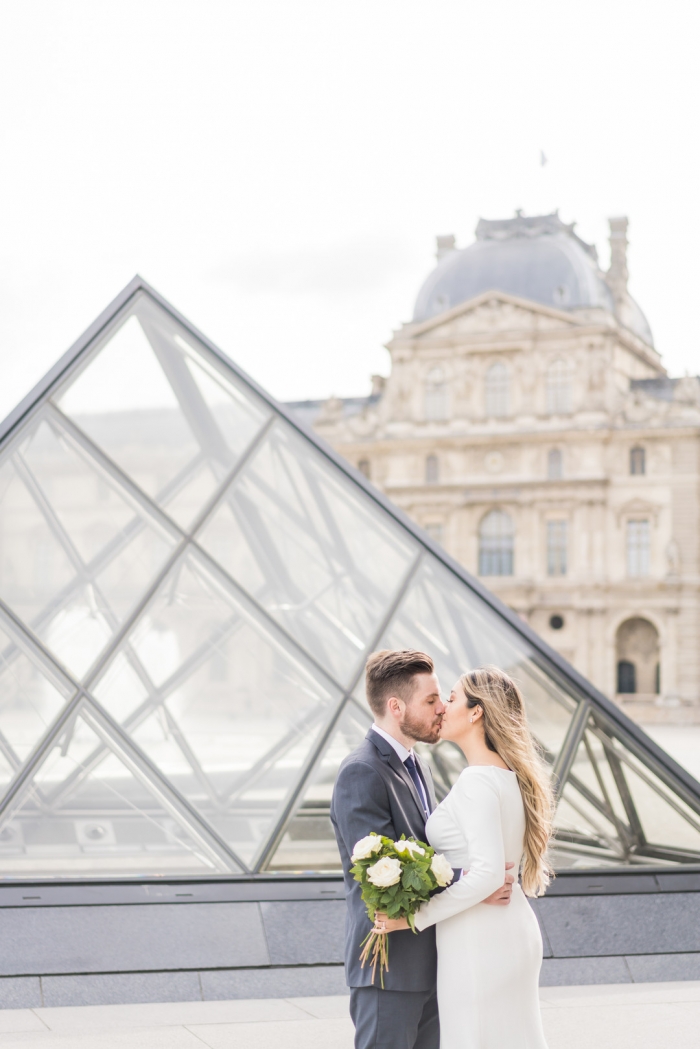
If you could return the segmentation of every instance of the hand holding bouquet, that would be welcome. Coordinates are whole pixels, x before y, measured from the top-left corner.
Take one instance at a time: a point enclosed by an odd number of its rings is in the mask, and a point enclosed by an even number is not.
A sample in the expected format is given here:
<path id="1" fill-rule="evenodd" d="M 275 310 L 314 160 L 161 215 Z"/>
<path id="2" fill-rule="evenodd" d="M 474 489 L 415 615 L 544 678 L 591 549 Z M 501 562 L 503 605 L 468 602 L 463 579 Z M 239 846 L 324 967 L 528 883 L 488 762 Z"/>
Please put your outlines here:
<path id="1" fill-rule="evenodd" d="M 436 889 L 447 887 L 453 879 L 453 870 L 443 855 L 437 854 L 428 844 L 403 836 L 397 842 L 388 837 L 371 834 L 356 843 L 352 856 L 353 865 L 350 871 L 361 886 L 363 899 L 369 917 L 373 922 L 378 911 L 386 913 L 390 919 L 405 917 L 415 934 L 414 914 Z M 379 966 L 381 985 L 384 989 L 384 972 L 389 970 L 387 935 L 373 928 L 364 941 L 360 960 L 363 966 L 369 961 L 372 968 L 372 984 Z"/>

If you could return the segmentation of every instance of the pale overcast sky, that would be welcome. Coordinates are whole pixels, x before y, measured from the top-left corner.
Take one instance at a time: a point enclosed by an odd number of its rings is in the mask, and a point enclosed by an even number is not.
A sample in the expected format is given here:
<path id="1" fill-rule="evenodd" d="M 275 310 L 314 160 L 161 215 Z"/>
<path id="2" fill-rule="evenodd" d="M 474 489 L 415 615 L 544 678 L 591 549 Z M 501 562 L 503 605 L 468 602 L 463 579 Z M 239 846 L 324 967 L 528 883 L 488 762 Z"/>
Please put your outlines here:
<path id="1" fill-rule="evenodd" d="M 671 372 L 700 371 L 697 293 L 700 242 L 698 100 L 699 6 L 688 1 L 588 0 L 584 5 L 552 0 L 352 0 L 253 0 L 0 0 L 0 417 L 8 411 L 137 271 L 273 393 L 283 399 L 366 393 L 371 373 L 389 370 L 384 341 L 411 313 L 416 292 L 433 264 L 435 234 L 454 232 L 462 246 L 470 242 L 477 218 L 559 210 L 607 260 L 607 216 L 629 215 L 631 288 L 650 320 L 658 348 Z"/>

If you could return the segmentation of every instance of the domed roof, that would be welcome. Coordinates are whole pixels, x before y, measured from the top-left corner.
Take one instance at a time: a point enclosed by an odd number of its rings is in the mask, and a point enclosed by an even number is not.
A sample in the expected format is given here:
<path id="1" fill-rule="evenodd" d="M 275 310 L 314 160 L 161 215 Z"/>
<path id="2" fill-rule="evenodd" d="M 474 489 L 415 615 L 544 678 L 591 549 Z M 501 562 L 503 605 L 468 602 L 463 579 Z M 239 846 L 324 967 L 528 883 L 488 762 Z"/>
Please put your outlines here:
<path id="1" fill-rule="evenodd" d="M 514 219 L 488 221 L 481 219 L 477 225 L 475 242 L 465 249 L 449 249 L 442 254 L 436 267 L 423 284 L 416 301 L 413 320 L 419 323 L 487 291 L 497 290 L 559 309 L 601 308 L 616 313 L 613 294 L 598 265 L 596 249 L 579 238 L 574 232 L 574 224 L 564 224 L 557 214 L 528 218 L 517 212 Z M 639 306 L 630 298 L 621 320 L 649 344 L 654 345 L 650 328 Z"/>

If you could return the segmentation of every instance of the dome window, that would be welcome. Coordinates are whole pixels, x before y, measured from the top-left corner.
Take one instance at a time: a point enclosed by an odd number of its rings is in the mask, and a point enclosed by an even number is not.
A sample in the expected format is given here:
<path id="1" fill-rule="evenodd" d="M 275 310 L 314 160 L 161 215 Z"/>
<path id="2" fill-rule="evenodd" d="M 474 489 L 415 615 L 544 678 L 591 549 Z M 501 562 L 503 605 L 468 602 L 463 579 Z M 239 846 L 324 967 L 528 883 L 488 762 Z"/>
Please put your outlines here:
<path id="1" fill-rule="evenodd" d="M 488 417 L 506 417 L 509 413 L 509 374 L 507 366 L 501 362 L 497 362 L 487 370 L 485 380 L 485 397 L 486 413 Z"/>

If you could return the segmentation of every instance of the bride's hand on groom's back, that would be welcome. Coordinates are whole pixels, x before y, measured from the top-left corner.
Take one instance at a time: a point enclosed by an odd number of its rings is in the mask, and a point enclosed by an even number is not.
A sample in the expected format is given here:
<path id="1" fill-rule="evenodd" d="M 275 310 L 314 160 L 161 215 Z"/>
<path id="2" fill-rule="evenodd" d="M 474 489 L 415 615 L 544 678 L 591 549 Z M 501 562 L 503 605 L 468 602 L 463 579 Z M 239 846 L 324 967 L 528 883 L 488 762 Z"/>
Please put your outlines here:
<path id="1" fill-rule="evenodd" d="M 406 918 L 389 919 L 387 914 L 382 912 L 377 912 L 375 917 L 374 930 L 381 933 L 389 933 L 395 931 L 409 930 L 410 926 Z"/>
<path id="2" fill-rule="evenodd" d="M 506 871 L 504 884 L 482 902 L 486 904 L 500 906 L 504 906 L 509 904 L 511 899 L 513 886 L 515 879 L 515 875 L 507 872 L 512 870 L 514 866 L 514 862 L 507 862 L 505 866 Z M 464 874 L 468 873 L 465 869 Z"/>

